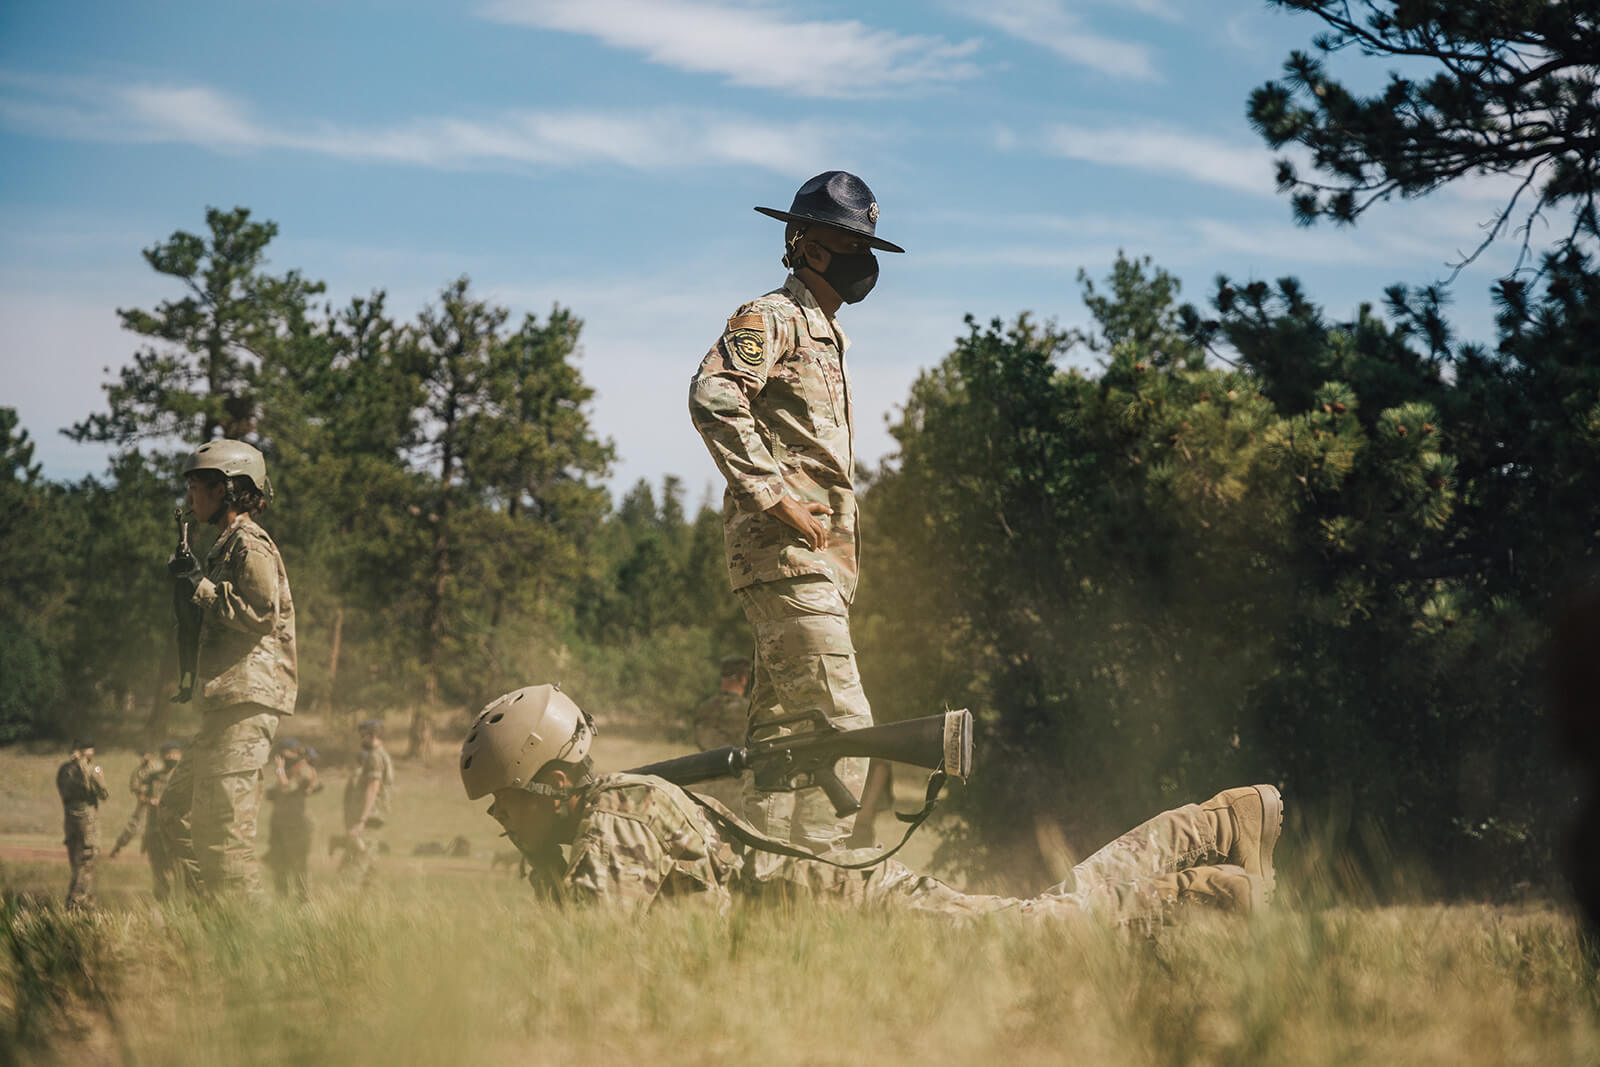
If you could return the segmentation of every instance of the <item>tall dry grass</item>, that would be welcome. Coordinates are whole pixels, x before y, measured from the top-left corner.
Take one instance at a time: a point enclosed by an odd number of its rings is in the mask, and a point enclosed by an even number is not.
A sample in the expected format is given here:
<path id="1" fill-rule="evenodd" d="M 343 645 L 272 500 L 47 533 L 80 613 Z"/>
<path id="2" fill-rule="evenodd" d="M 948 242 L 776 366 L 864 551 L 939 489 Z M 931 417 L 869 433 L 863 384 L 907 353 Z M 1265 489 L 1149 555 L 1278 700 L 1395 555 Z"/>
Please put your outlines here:
<path id="1" fill-rule="evenodd" d="M 561 910 L 500 879 L 478 882 L 402 881 L 371 894 L 326 890 L 309 905 L 204 910 L 138 908 L 81 916 L 12 893 L 0 913 L 0 1044 L 14 1063 L 204 1064 L 589 1062 L 798 1065 L 843 1062 L 1194 1064 L 1542 1064 L 1600 1062 L 1596 979 L 1571 920 L 1549 909 L 1507 911 L 1483 907 L 1279 910 L 1249 923 L 1201 912 L 1148 938 L 1083 924 L 1032 925 L 1002 918 L 959 928 L 926 917 L 849 911 L 827 906 L 748 906 L 723 917 L 675 908 L 641 917 Z"/>
<path id="2" fill-rule="evenodd" d="M 1280 847 L 1283 879 L 1276 909 L 1248 924 L 1204 912 L 1143 938 L 1085 924 L 1031 925 L 1002 917 L 960 929 L 927 917 L 808 906 L 743 906 L 724 918 L 676 908 L 641 917 L 563 911 L 537 899 L 487 860 L 499 843 L 492 823 L 460 796 L 451 760 L 427 768 L 403 763 L 392 856 L 377 890 L 366 895 L 337 883 L 320 855 L 311 902 L 197 910 L 155 907 L 140 860 L 101 865 L 103 911 L 71 916 L 58 908 L 67 873 L 63 859 L 0 862 L 0 1064 L 409 1064 L 598 1062 L 767 1065 L 945 1063 L 1188 1065 L 1283 1064 L 1600 1064 L 1600 983 L 1575 922 L 1550 904 L 1505 908 L 1429 905 L 1400 861 L 1388 885 L 1362 886 L 1328 829 L 1296 817 Z M 0 847 L 59 841 L 59 807 L 35 801 L 12 810 Z M 0 752 L 0 780 L 48 789 L 56 755 Z M 467 834 L 475 854 L 468 862 L 410 858 L 411 844 Z M 610 736 L 617 765 L 673 754 L 661 744 Z M 335 796 L 318 797 L 333 821 Z M 344 776 L 329 766 L 333 794 Z"/>

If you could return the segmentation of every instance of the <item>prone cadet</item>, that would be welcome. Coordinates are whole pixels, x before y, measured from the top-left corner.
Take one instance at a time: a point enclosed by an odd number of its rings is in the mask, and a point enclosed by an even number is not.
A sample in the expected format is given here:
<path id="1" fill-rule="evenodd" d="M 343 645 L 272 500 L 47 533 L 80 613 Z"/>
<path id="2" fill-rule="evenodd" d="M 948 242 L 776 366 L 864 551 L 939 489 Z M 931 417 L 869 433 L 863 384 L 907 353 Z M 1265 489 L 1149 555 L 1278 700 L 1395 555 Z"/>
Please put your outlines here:
<path id="1" fill-rule="evenodd" d="M 721 805 L 655 776 L 625 773 L 596 776 L 593 769 L 594 720 L 554 685 L 537 685 L 513 691 L 490 703 L 476 718 L 463 744 L 459 767 L 467 798 L 493 797 L 489 812 L 531 864 L 530 878 L 564 900 L 644 910 L 663 900 L 682 900 L 726 911 L 735 898 L 803 894 L 866 906 L 899 908 L 963 918 L 1006 912 L 1055 921 L 1089 916 L 1113 924 L 1149 924 L 1165 920 L 1181 905 L 1198 904 L 1246 915 L 1265 907 L 1274 886 L 1273 851 L 1281 830 L 1282 804 L 1277 788 L 1267 784 L 1225 790 L 1207 801 L 1162 812 L 1076 864 L 1069 878 L 1028 899 L 966 894 L 888 858 L 874 862 L 875 850 L 837 850 L 809 856 L 788 842 L 764 835 Z"/>

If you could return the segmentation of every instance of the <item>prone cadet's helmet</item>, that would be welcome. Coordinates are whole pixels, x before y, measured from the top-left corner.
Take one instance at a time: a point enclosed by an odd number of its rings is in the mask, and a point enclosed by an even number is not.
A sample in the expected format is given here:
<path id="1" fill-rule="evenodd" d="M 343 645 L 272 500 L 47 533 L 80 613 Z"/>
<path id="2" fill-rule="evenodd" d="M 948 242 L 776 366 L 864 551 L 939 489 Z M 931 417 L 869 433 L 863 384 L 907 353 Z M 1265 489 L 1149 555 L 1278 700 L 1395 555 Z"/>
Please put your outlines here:
<path id="1" fill-rule="evenodd" d="M 270 502 L 273 492 L 263 457 L 259 450 L 245 442 L 231 439 L 218 439 L 203 444 L 186 460 L 182 473 L 186 475 L 199 470 L 216 470 L 228 478 L 243 477 Z"/>
<path id="2" fill-rule="evenodd" d="M 506 787 L 545 793 L 533 779 L 550 761 L 585 764 L 597 730 L 593 719 L 555 685 L 546 684 L 525 687 L 505 694 L 488 704 L 475 719 L 461 748 L 460 771 L 468 799 L 476 799 Z"/>

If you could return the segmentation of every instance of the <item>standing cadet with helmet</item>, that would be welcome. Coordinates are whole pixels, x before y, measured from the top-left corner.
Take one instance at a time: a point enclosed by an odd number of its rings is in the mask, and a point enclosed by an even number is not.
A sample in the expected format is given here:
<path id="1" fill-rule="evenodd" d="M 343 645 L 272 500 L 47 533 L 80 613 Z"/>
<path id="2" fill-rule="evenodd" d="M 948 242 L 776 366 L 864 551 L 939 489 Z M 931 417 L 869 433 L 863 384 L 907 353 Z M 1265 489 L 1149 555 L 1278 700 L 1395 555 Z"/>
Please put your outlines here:
<path id="1" fill-rule="evenodd" d="M 689 402 L 692 419 L 727 482 L 723 508 L 725 548 L 731 583 L 755 632 L 756 656 L 748 726 L 752 740 L 784 734 L 781 717 L 821 709 L 832 724 L 848 730 L 870 726 L 873 718 L 855 664 L 848 614 L 856 590 L 858 550 L 857 510 L 853 487 L 853 411 L 844 357 L 850 342 L 834 317 L 841 304 L 863 300 L 877 282 L 878 264 L 871 250 L 905 251 L 874 235 L 879 205 L 863 180 L 843 171 L 827 171 L 802 184 L 788 211 L 757 207 L 757 211 L 786 222 L 783 264 L 792 271 L 782 287 L 739 307 L 691 380 Z M 852 821 L 838 818 L 820 789 L 788 794 L 746 794 L 745 815 L 763 832 L 818 850 L 841 846 Z M 839 778 L 857 796 L 863 788 L 867 760 L 842 762 Z"/>
<path id="2" fill-rule="evenodd" d="M 758 835 L 725 809 L 659 777 L 627 773 L 594 776 L 591 750 L 596 732 L 594 720 L 555 686 L 543 685 L 514 690 L 491 703 L 476 718 L 462 746 L 460 773 L 469 800 L 492 795 L 491 815 L 533 865 L 536 880 L 555 891 L 560 899 L 644 910 L 661 900 L 681 900 L 726 910 L 734 899 L 780 894 L 809 895 L 850 904 L 906 909 L 961 918 L 1006 912 L 1049 921 L 1091 917 L 1115 924 L 1160 922 L 1181 905 L 1200 904 L 1247 915 L 1265 906 L 1274 884 L 1272 854 L 1281 829 L 1282 804 L 1276 787 L 1264 785 L 1228 789 L 1207 801 L 1163 812 L 1102 848 L 1074 868 L 1071 878 L 1027 899 L 967 894 L 888 859 L 857 870 L 845 870 L 828 859 L 871 862 L 873 852 L 837 852 L 827 858 L 796 856 L 793 846 Z"/>
<path id="3" fill-rule="evenodd" d="M 156 812 L 170 858 L 188 889 L 208 896 L 261 893 L 261 879 L 254 848 L 261 779 L 280 717 L 293 714 L 298 689 L 294 610 L 285 568 L 277 547 L 256 521 L 273 497 L 261 452 L 243 442 L 225 439 L 208 442 L 191 455 L 184 468 L 188 503 L 198 519 L 215 527 L 219 534 L 202 567 L 192 556 L 175 555 L 168 565 L 173 578 L 184 585 L 201 613 L 196 672 L 201 727 L 170 780 Z"/>

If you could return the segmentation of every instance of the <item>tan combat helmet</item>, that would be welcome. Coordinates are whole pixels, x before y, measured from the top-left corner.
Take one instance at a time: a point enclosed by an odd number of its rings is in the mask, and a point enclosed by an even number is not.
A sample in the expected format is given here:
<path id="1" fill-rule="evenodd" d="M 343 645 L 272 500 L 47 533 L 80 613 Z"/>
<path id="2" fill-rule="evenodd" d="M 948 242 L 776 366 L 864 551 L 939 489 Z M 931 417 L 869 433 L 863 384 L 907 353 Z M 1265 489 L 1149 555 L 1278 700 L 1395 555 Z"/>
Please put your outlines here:
<path id="1" fill-rule="evenodd" d="M 596 731 L 595 721 L 554 684 L 528 686 L 503 695 L 486 706 L 475 719 L 461 749 L 460 772 L 468 799 L 477 799 L 500 789 L 517 788 L 544 795 L 566 795 L 574 790 L 559 790 L 532 780 L 549 761 L 577 764 L 586 762 Z M 584 773 L 582 785 L 588 782 L 588 773 Z"/>
<path id="2" fill-rule="evenodd" d="M 262 454 L 254 447 L 244 442 L 230 439 L 218 439 L 203 444 L 188 458 L 182 471 L 184 475 L 200 470 L 215 470 L 230 478 L 245 477 L 268 501 L 272 500 L 273 492 Z"/>

